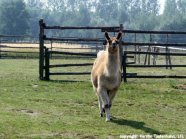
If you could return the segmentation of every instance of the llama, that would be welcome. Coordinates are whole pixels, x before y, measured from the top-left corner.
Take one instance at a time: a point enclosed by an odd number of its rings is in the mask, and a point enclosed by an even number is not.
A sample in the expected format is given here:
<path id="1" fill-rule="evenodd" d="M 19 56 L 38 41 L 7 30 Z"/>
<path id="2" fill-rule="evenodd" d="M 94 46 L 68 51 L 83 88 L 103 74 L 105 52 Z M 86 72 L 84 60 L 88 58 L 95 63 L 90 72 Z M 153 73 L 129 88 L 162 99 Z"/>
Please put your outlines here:
<path id="1" fill-rule="evenodd" d="M 112 105 L 112 102 L 120 85 L 121 81 L 121 66 L 119 46 L 119 41 L 122 36 L 122 32 L 119 32 L 117 36 L 117 37 L 110 38 L 107 32 L 105 32 L 105 37 L 107 41 L 106 48 L 106 50 L 104 51 L 100 51 L 98 54 L 93 66 L 91 73 L 91 79 L 94 91 L 95 91 L 98 98 L 98 102 L 100 111 L 100 116 L 103 117 L 103 114 L 105 111 L 106 115 L 106 121 L 110 121 L 110 109 Z"/>

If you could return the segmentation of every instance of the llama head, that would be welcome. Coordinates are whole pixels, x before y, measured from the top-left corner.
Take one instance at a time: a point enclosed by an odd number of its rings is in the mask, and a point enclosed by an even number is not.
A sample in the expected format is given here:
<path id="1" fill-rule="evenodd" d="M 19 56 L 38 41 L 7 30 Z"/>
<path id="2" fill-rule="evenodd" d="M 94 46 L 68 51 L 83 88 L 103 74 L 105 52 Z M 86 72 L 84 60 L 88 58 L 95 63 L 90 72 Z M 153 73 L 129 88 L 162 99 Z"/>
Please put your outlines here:
<path id="1" fill-rule="evenodd" d="M 117 36 L 118 37 L 110 37 L 108 33 L 109 32 L 105 32 L 105 37 L 107 41 L 107 42 L 106 46 L 109 53 L 114 53 L 118 51 L 119 51 L 119 40 L 120 40 L 122 36 L 122 32 L 120 31 Z"/>

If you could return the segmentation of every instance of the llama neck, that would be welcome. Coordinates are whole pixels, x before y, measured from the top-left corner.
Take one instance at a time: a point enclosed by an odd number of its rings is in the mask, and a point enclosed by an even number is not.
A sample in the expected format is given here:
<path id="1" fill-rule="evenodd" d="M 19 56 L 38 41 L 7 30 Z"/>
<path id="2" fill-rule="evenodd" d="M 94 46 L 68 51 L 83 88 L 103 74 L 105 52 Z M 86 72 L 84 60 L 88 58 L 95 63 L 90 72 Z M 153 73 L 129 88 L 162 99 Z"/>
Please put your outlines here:
<path id="1" fill-rule="evenodd" d="M 107 76 L 116 76 L 114 75 L 118 74 L 120 68 L 120 64 L 119 51 L 115 53 L 112 54 L 107 51 L 107 55 L 106 68 L 106 72 Z"/>

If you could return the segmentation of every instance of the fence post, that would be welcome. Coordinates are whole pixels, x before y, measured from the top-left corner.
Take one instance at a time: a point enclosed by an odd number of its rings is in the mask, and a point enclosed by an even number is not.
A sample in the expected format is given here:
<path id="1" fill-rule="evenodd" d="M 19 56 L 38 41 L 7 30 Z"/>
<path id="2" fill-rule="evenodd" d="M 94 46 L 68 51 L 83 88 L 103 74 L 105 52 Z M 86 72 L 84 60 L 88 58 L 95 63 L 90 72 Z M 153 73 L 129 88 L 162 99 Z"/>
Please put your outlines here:
<path id="1" fill-rule="evenodd" d="M 136 55 L 138 54 L 134 54 L 134 61 L 136 64 L 137 59 Z M 137 46 L 135 45 L 134 48 L 135 46 L 134 51 L 137 52 Z M 135 42 L 136 44 L 136 32 L 135 34 Z"/>
<path id="2" fill-rule="evenodd" d="M 148 65 L 152 64 L 151 63 L 151 54 L 150 53 L 153 52 L 151 51 L 152 49 L 150 45 L 149 46 L 149 50 L 150 54 L 149 52 L 148 57 Z M 152 43 L 152 34 L 150 32 L 150 43 Z"/>
<path id="3" fill-rule="evenodd" d="M 1 39 L 0 41 L 0 60 L 1 58 Z"/>
<path id="4" fill-rule="evenodd" d="M 149 54 L 147 53 L 145 56 L 144 66 L 145 65 L 147 64 Z M 147 51 L 148 52 L 150 52 L 150 46 L 148 46 Z"/>
<path id="5" fill-rule="evenodd" d="M 127 80 L 127 77 L 126 72 L 127 74 L 126 69 L 127 63 L 126 65 L 127 54 L 128 53 L 124 52 L 122 64 L 123 66 L 123 79 L 126 84 Z"/>
<path id="6" fill-rule="evenodd" d="M 99 50 L 98 51 L 98 46 L 96 42 L 96 54 L 97 54 Z"/>
<path id="7" fill-rule="evenodd" d="M 42 18 L 39 22 L 40 29 L 39 38 L 39 76 L 40 80 L 41 80 L 45 79 L 43 78 L 44 74 L 43 76 L 44 72 L 44 38 L 43 40 L 44 32 L 44 23 Z"/>
<path id="8" fill-rule="evenodd" d="M 50 62 L 49 64 L 50 54 L 48 48 L 46 48 L 45 51 L 45 80 L 50 80 L 49 77 L 49 66 Z"/>
<path id="9" fill-rule="evenodd" d="M 51 41 L 51 52 L 53 49 L 53 41 L 51 39 L 50 43 Z M 52 60 L 52 54 L 50 55 L 51 57 Z"/>
<path id="10" fill-rule="evenodd" d="M 166 66 L 167 64 L 166 69 L 168 69 L 168 68 L 172 69 L 172 64 L 170 55 L 170 51 L 167 45 L 166 47 Z M 166 44 L 168 44 L 168 33 L 166 37 L 167 41 L 166 39 Z"/>
<path id="11" fill-rule="evenodd" d="M 140 55 L 140 53 L 138 55 L 138 64 L 142 63 L 141 62 Z M 141 52 L 141 49 L 138 45 L 138 52 L 140 52 Z"/>
<path id="12" fill-rule="evenodd" d="M 169 50 L 168 46 L 166 46 L 167 60 L 167 64 L 168 64 L 170 69 L 172 69 L 172 64 L 170 54 L 170 48 Z M 168 43 L 168 37 L 169 37 L 167 33 L 167 45 Z M 168 67 L 167 66 L 167 68 L 168 68 Z"/>
<path id="13" fill-rule="evenodd" d="M 169 60 L 170 69 L 172 69 L 172 64 L 170 52 L 170 48 L 169 50 L 168 48 Z"/>
<path id="14" fill-rule="evenodd" d="M 122 40 L 122 36 L 119 42 L 119 46 L 120 54 L 121 68 L 122 70 L 122 65 L 123 53 L 123 49 Z M 120 24 L 120 31 L 123 31 L 123 24 Z"/>

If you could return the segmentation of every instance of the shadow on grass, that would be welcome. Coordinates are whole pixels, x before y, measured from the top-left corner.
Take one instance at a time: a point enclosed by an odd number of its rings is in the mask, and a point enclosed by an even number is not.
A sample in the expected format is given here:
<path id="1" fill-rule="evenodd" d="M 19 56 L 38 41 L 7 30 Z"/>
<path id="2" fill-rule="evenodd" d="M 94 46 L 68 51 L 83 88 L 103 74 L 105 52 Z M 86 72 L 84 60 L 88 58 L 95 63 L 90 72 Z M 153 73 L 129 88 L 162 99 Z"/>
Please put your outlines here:
<path id="1" fill-rule="evenodd" d="M 118 124 L 118 125 L 129 126 L 133 128 L 142 130 L 147 133 L 150 134 L 155 134 L 159 135 L 162 134 L 166 134 L 164 133 L 163 133 L 154 129 L 147 127 L 146 127 L 144 122 L 140 122 L 131 120 L 119 119 L 115 117 L 112 117 L 111 123 L 112 122 Z"/>

